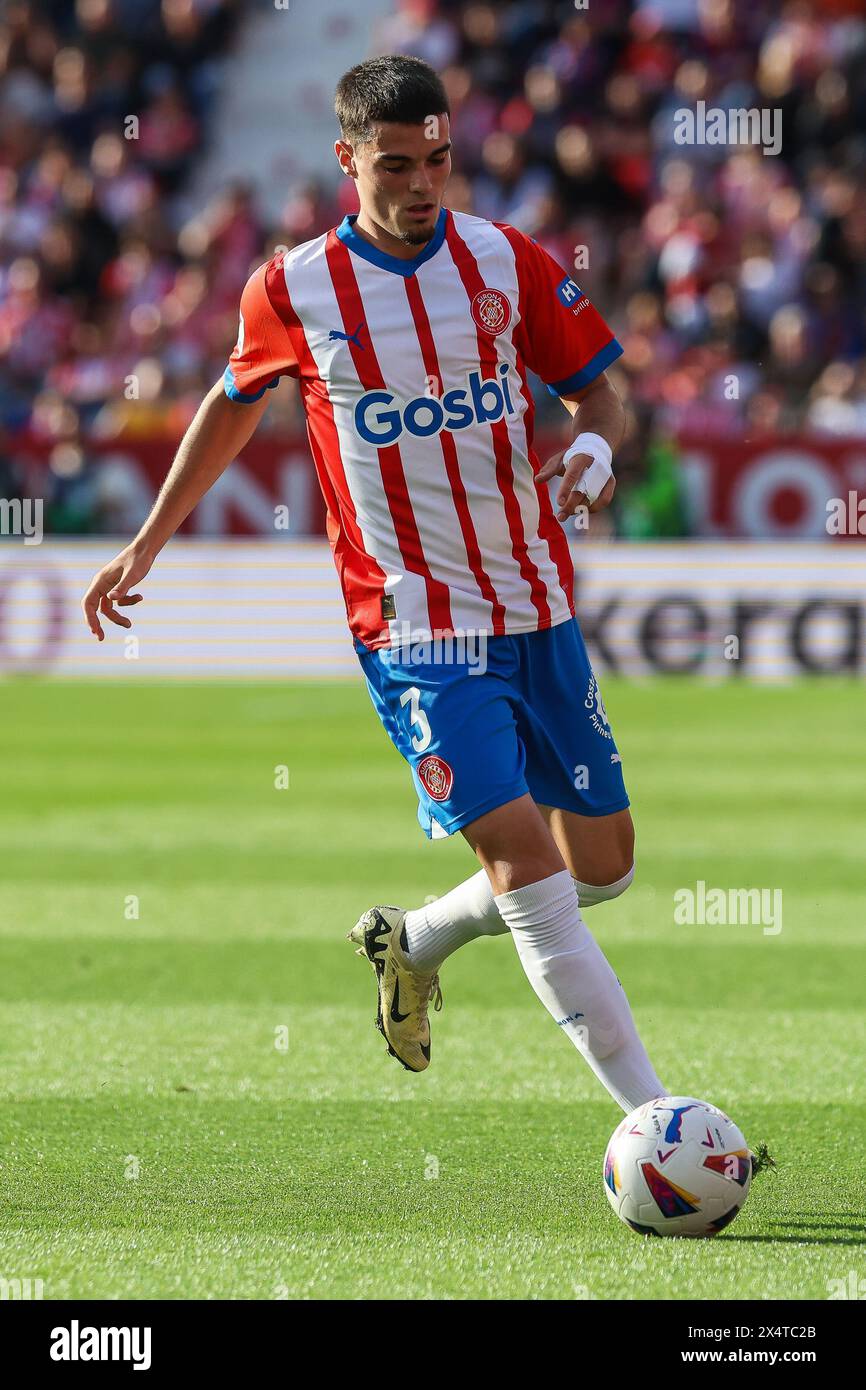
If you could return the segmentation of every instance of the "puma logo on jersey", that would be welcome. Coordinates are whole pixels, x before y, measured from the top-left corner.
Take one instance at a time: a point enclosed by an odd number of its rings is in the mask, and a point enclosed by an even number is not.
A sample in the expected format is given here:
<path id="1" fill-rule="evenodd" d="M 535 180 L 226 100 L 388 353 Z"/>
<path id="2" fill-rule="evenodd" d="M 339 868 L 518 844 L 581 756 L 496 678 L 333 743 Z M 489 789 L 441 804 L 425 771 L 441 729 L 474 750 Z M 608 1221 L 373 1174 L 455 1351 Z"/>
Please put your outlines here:
<path id="1" fill-rule="evenodd" d="M 361 330 L 365 325 L 363 320 L 357 327 L 353 334 L 348 334 L 335 330 L 330 330 L 328 341 L 335 341 L 340 340 L 348 342 L 354 342 L 359 349 L 363 351 L 364 347 L 358 336 Z"/>

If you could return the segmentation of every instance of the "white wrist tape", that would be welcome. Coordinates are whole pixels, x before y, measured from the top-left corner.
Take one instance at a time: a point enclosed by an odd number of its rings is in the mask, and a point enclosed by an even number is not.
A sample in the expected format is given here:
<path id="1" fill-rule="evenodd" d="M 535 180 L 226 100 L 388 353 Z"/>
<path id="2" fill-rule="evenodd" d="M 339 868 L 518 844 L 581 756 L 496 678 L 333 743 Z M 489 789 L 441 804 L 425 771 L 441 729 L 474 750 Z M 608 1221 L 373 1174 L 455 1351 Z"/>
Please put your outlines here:
<path id="1" fill-rule="evenodd" d="M 566 467 L 576 454 L 590 454 L 593 460 L 576 484 L 576 489 L 585 495 L 590 506 L 595 502 L 612 475 L 612 451 L 608 442 L 596 433 L 585 432 L 578 435 L 563 457 L 563 462 Z"/>

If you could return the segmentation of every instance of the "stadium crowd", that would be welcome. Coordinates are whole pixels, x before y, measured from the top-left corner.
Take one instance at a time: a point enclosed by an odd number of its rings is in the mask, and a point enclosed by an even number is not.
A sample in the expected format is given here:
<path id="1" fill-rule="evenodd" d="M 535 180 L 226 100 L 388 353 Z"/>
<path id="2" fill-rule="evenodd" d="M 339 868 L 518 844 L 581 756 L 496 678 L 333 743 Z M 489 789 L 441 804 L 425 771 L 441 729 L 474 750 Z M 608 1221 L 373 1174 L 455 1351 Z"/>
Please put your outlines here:
<path id="1" fill-rule="evenodd" d="M 591 294 L 627 350 L 612 374 L 630 405 L 630 432 L 618 457 L 617 527 L 626 534 L 681 534 L 684 524 L 671 439 L 680 431 L 738 434 L 801 428 L 866 437 L 866 16 L 860 0 L 594 0 L 582 7 L 569 0 L 400 0 L 376 30 L 370 51 L 415 53 L 440 70 L 450 98 L 455 151 L 448 206 L 511 223 L 539 239 Z M 262 221 L 254 187 L 233 186 L 190 216 L 179 196 L 206 144 L 210 119 L 243 5 L 225 0 L 9 0 L 0 24 L 0 495 L 16 494 L 16 443 L 24 436 L 50 441 L 57 484 L 54 530 L 96 530 L 102 525 L 86 436 L 179 435 L 223 367 L 236 335 L 238 295 L 249 272 L 280 244 L 291 246 L 319 234 L 358 206 L 351 181 L 290 186 L 276 226 Z M 782 151 L 769 156 L 757 145 L 677 144 L 676 110 L 762 108 L 782 112 Z M 294 385 L 275 392 L 264 428 L 296 431 L 302 423 Z M 560 407 L 541 391 L 539 424 L 568 424 Z"/>

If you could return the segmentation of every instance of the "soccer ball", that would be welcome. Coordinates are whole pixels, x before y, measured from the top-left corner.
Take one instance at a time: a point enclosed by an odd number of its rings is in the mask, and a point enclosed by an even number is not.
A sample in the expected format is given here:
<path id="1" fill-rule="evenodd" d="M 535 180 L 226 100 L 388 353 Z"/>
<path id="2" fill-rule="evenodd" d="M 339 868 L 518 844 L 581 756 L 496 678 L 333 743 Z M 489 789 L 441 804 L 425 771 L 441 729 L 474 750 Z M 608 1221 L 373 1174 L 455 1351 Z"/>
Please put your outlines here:
<path id="1" fill-rule="evenodd" d="M 643 1104 L 626 1116 L 611 1136 L 604 1158 L 603 1178 L 606 1195 L 617 1216 L 638 1233 L 698 1237 L 715 1235 L 736 1218 L 748 1195 L 752 1174 L 751 1151 L 741 1131 L 728 1116 L 711 1104 L 693 1098 L 667 1096 Z"/>

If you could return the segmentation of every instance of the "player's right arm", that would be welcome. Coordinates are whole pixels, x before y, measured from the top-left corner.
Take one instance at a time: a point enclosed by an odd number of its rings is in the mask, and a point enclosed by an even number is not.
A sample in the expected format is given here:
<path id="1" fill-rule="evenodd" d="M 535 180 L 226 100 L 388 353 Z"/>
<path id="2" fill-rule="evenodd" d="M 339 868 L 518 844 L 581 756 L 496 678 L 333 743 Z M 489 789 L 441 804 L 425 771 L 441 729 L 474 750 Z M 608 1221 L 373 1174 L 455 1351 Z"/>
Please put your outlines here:
<path id="1" fill-rule="evenodd" d="M 297 363 L 286 327 L 274 309 L 269 286 L 282 275 L 281 258 L 276 258 L 252 274 L 242 294 L 239 337 L 223 379 L 212 387 L 186 432 L 150 514 L 135 539 L 95 575 L 81 603 L 90 631 L 101 641 L 104 636 L 99 615 L 126 629 L 132 622 L 117 609 L 141 602 L 142 595 L 129 592 L 147 575 L 160 551 L 209 489 L 248 442 L 267 408 L 268 388 L 276 385 L 280 374 L 297 374 Z"/>
<path id="2" fill-rule="evenodd" d="M 221 379 L 207 395 L 186 432 L 152 510 L 135 539 L 95 575 L 82 601 L 85 618 L 92 633 L 101 641 L 104 636 L 99 614 L 121 627 L 130 628 L 131 620 L 116 609 L 141 602 L 142 595 L 130 592 L 148 573 L 160 551 L 204 495 L 248 442 L 267 407 L 269 397 L 265 396 L 250 406 L 228 399 Z"/>

